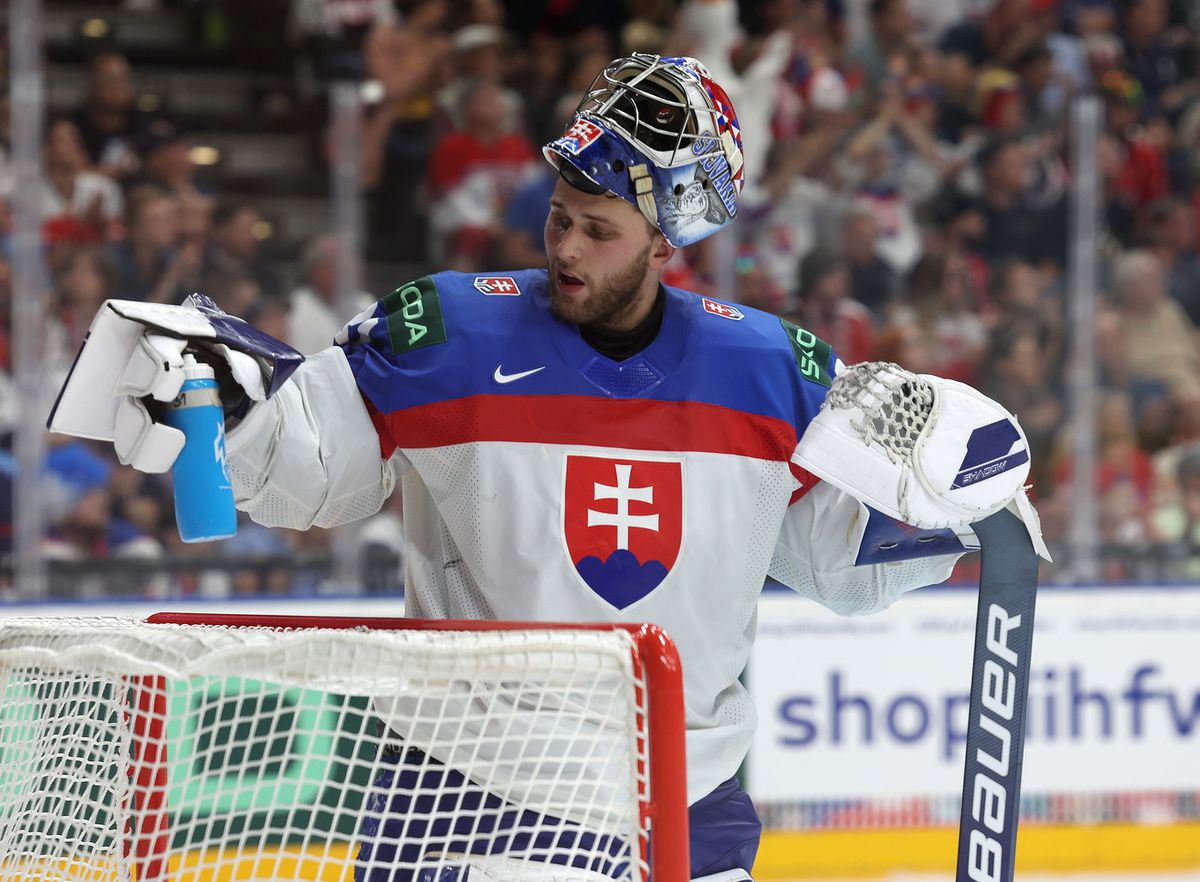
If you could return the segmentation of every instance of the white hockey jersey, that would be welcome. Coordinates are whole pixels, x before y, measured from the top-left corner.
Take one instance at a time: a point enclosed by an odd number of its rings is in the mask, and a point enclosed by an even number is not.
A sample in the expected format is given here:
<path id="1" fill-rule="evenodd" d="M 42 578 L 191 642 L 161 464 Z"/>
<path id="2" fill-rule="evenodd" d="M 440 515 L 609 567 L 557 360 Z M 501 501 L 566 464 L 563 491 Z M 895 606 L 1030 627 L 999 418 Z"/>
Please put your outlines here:
<path id="1" fill-rule="evenodd" d="M 739 680 L 755 636 L 757 599 L 768 574 L 841 615 L 882 610 L 905 591 L 946 579 L 958 557 L 951 554 L 856 567 L 858 502 L 797 468 L 790 457 L 824 397 L 837 363 L 828 346 L 803 329 L 765 313 L 668 288 L 662 330 L 645 351 L 618 363 L 590 349 L 575 326 L 556 320 L 549 311 L 544 270 L 502 275 L 437 274 L 399 288 L 346 326 L 336 345 L 306 362 L 274 398 L 257 406 L 229 436 L 230 465 L 239 505 L 262 523 L 292 527 L 329 526 L 374 512 L 393 489 L 391 457 L 400 464 L 407 540 L 406 611 L 411 616 L 462 619 L 652 622 L 664 626 L 677 643 L 684 665 L 690 802 L 694 802 L 734 775 L 750 744 L 756 714 Z"/>

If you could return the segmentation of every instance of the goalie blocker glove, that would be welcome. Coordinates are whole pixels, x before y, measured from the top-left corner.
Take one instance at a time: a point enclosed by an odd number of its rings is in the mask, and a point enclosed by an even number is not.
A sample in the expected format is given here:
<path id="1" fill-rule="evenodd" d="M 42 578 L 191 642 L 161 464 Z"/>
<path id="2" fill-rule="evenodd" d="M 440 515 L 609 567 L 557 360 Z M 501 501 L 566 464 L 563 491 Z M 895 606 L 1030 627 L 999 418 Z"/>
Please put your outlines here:
<path id="1" fill-rule="evenodd" d="M 222 312 L 209 298 L 194 293 L 182 306 L 119 300 L 106 300 L 96 315 L 46 424 L 49 431 L 113 443 L 120 462 L 144 472 L 157 473 L 169 470 L 184 445 L 183 433 L 157 420 L 154 416 L 177 396 L 184 379 L 184 350 L 192 352 L 215 367 L 226 388 L 235 388 L 235 396 L 255 403 L 269 398 L 305 359 L 299 352 L 241 320 Z"/>
<path id="2" fill-rule="evenodd" d="M 890 517 L 923 530 L 950 529 L 962 535 L 973 523 L 1008 507 L 1023 521 L 1040 556 L 1049 559 L 1037 516 L 1024 490 L 1030 467 L 1028 443 L 1016 417 L 996 402 L 964 384 L 928 375 L 916 375 L 890 363 L 867 362 L 840 369 L 817 416 L 804 432 L 793 458 L 794 463 Z"/>

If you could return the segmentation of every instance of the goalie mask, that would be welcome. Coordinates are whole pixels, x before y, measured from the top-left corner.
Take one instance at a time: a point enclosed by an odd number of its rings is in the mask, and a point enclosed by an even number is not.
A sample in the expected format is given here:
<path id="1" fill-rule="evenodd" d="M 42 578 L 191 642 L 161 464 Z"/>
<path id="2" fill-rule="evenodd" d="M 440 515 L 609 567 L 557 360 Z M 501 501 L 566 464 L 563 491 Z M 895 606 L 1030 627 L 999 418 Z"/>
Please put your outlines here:
<path id="1" fill-rule="evenodd" d="M 613 61 L 592 84 L 563 136 L 544 146 L 543 153 L 569 183 L 589 193 L 611 192 L 633 204 L 674 246 L 681 247 L 706 238 L 734 218 L 744 178 L 740 128 L 729 98 L 699 61 L 685 57 L 668 58 L 637 54 Z"/>

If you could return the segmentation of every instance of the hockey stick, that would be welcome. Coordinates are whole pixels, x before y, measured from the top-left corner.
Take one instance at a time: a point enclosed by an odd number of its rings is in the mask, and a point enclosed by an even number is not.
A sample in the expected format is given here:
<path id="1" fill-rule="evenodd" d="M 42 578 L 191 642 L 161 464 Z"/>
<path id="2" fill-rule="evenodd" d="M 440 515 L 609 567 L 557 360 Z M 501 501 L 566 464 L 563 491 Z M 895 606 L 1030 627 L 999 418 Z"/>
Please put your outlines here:
<path id="1" fill-rule="evenodd" d="M 971 525 L 981 544 L 982 560 L 969 709 L 956 882 L 1010 882 L 1013 878 L 1033 625 L 1039 561 L 1024 523 L 1006 509 Z"/>

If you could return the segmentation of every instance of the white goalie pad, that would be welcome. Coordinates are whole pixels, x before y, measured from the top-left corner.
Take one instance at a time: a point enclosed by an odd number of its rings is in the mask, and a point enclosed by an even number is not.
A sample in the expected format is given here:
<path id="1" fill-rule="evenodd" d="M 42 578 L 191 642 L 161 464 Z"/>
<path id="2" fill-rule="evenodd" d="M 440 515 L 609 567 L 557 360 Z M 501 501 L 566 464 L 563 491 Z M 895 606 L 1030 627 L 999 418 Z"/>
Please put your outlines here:
<path id="1" fill-rule="evenodd" d="M 183 380 L 181 352 L 189 340 L 213 340 L 216 335 L 208 319 L 196 308 L 108 299 L 97 313 L 48 421 L 50 431 L 98 440 L 114 441 L 117 435 L 118 402 L 123 398 L 149 395 L 164 402 L 174 399 Z M 261 379 L 257 383 L 261 398 Z"/>
<path id="2" fill-rule="evenodd" d="M 183 381 L 182 352 L 190 343 L 197 342 L 226 360 L 234 379 L 254 402 L 266 398 L 263 370 L 254 357 L 227 347 L 209 315 L 192 305 L 172 305 L 108 299 L 99 309 L 47 422 L 49 431 L 113 443 L 120 461 L 144 472 L 164 472 L 173 464 L 184 443 L 183 433 L 153 420 L 143 400 L 173 401 Z"/>
<path id="3" fill-rule="evenodd" d="M 959 531 L 1009 505 L 1023 519 L 1040 554 L 1049 559 L 1036 516 L 1023 491 L 1030 467 L 1028 442 L 1015 416 L 996 402 L 964 384 L 928 375 L 917 375 L 887 363 L 870 362 L 849 366 L 838 374 L 821 409 L 800 440 L 793 462 L 872 507 L 905 523 L 925 529 L 951 528 Z"/>

